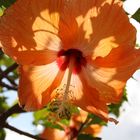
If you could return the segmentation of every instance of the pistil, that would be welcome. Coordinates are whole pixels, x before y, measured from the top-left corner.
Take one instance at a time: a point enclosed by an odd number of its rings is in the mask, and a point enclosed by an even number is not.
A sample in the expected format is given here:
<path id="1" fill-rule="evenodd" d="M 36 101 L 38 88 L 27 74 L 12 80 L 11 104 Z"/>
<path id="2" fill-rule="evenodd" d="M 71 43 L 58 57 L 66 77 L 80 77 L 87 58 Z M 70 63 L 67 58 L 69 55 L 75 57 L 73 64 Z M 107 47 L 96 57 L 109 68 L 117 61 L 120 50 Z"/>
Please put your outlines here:
<path id="1" fill-rule="evenodd" d="M 72 74 L 77 74 L 81 71 L 82 67 L 82 66 L 86 66 L 86 60 L 83 56 L 81 51 L 74 49 L 71 49 L 67 50 L 61 50 L 58 54 L 57 63 L 59 68 L 63 71 L 68 70 L 68 74 L 66 84 L 61 88 L 56 90 L 56 97 L 50 104 L 50 109 L 51 111 L 56 113 L 58 118 L 63 119 L 70 119 L 72 111 L 71 99 L 73 98 L 72 95 L 72 89 L 74 86 L 75 85 L 71 85 L 71 82 Z"/>
<path id="2" fill-rule="evenodd" d="M 68 75 L 66 86 L 64 93 L 63 100 L 64 102 L 68 100 L 69 86 L 70 88 L 71 78 L 74 66 L 75 61 L 73 57 L 71 56 L 69 64 Z"/>
<path id="3" fill-rule="evenodd" d="M 68 69 L 69 67 L 68 72 L 68 76 L 65 90 L 64 91 L 63 97 L 62 98 L 62 102 L 59 108 L 57 113 L 59 118 L 65 119 L 63 118 L 69 119 L 71 115 L 71 109 L 69 99 L 69 90 L 71 81 L 72 71 L 73 73 L 74 63 L 75 61 L 73 57 L 71 55 L 69 65 Z"/>

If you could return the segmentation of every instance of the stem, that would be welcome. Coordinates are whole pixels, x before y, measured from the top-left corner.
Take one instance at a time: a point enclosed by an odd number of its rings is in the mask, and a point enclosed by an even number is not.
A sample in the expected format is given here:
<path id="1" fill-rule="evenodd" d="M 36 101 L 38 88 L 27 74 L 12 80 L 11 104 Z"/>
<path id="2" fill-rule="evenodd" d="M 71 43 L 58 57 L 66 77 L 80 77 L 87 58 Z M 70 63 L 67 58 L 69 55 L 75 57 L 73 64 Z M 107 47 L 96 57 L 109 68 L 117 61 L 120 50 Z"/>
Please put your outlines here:
<path id="1" fill-rule="evenodd" d="M 13 64 L 9 67 L 3 72 L 4 75 L 7 74 L 12 71 L 18 67 L 18 65 L 19 64 L 15 63 Z"/>
<path id="2" fill-rule="evenodd" d="M 0 83 L 2 86 L 3 84 L 5 88 L 6 87 L 9 89 L 13 88 L 12 89 L 14 88 L 14 89 L 18 86 L 17 85 L 14 80 L 12 80 L 9 76 L 8 78 L 8 73 L 9 73 L 15 69 L 17 68 L 18 64 L 15 63 L 9 67 L 4 71 L 3 72 L 0 67 L 0 82 L 4 77 L 13 85 L 14 85 L 14 87 L 10 87 L 9 85 L 2 83 Z M 17 90 L 17 89 L 16 88 L 16 90 Z M 15 87 L 15 86 L 16 86 L 16 87 Z"/>
<path id="3" fill-rule="evenodd" d="M 0 80 L 0 85 L 3 87 L 5 87 L 10 90 L 14 90 L 17 91 L 17 87 L 13 87 L 1 81 Z"/>
<path id="4" fill-rule="evenodd" d="M 13 114 L 17 113 L 21 113 L 26 112 L 17 104 L 15 105 L 6 111 L 4 113 L 0 114 L 0 125 L 2 128 L 3 124 L 5 124 L 6 121 L 8 117 L 12 115 Z"/>
<path id="5" fill-rule="evenodd" d="M 17 104 L 15 105 L 6 111 L 4 113 L 0 114 L 0 128 L 6 128 L 18 133 L 22 135 L 24 135 L 28 137 L 33 138 L 37 140 L 46 140 L 33 135 L 26 132 L 24 132 L 12 126 L 7 123 L 6 122 L 7 118 L 13 114 L 17 113 L 21 113 L 26 112 Z"/>
<path id="6" fill-rule="evenodd" d="M 85 126 L 85 124 L 86 126 L 89 121 L 91 119 L 87 116 L 86 120 L 82 123 L 81 124 L 78 130 L 77 129 L 76 137 L 75 135 L 71 135 L 70 140 L 72 140 L 77 137 L 78 137 L 78 136 L 81 132 Z"/>
<path id="7" fill-rule="evenodd" d="M 40 138 L 37 136 L 35 136 L 26 132 L 20 130 L 12 126 L 7 123 L 5 124 L 5 128 L 6 128 L 15 132 L 19 133 L 20 135 L 24 135 L 31 138 L 38 140 L 47 140 L 45 139 Z"/>
<path id="8" fill-rule="evenodd" d="M 5 77 L 16 89 L 17 85 L 14 80 L 13 80 L 9 77 L 6 75 Z"/>
<path id="9" fill-rule="evenodd" d="M 90 118 L 87 116 L 86 120 L 82 123 L 81 124 L 80 128 L 79 126 L 78 134 L 81 132 L 85 125 L 89 122 Z"/>

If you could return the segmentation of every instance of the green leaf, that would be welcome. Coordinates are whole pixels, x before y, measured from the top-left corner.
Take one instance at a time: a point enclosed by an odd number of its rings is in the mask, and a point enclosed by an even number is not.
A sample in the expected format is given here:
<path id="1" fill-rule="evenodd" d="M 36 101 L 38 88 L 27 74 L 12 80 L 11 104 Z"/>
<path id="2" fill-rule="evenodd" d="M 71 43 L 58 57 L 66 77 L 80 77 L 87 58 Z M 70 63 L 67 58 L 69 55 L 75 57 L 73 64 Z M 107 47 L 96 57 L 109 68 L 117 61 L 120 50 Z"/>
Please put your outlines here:
<path id="1" fill-rule="evenodd" d="M 63 119 L 59 120 L 59 124 L 58 123 L 57 117 L 56 117 L 55 113 L 51 112 L 48 108 L 49 107 L 44 108 L 44 109 L 34 112 L 34 119 L 33 124 L 36 125 L 40 124 L 41 125 L 45 126 L 47 129 L 47 127 L 59 129 L 63 130 L 62 126 L 60 124 L 62 124 L 68 126 L 69 124 L 69 120 Z"/>
<path id="2" fill-rule="evenodd" d="M 58 124 L 54 122 L 51 122 L 46 120 L 46 122 L 45 120 L 43 126 L 45 126 L 47 128 L 52 128 L 57 129 L 64 130 L 63 127 Z"/>
<path id="3" fill-rule="evenodd" d="M 102 119 L 97 116 L 93 114 L 89 114 L 88 117 L 92 119 L 88 124 L 87 127 L 90 125 L 94 124 L 105 125 L 106 125 L 106 122 L 102 120 Z"/>
<path id="4" fill-rule="evenodd" d="M 0 47 L 0 56 L 3 55 L 3 52 Z"/>
<path id="5" fill-rule="evenodd" d="M 0 113 L 2 113 L 9 108 L 6 102 L 6 98 L 2 96 L 0 96 Z"/>
<path id="6" fill-rule="evenodd" d="M 132 15 L 132 18 L 139 22 L 140 24 L 140 8 L 135 12 L 136 13 Z"/>
<path id="7" fill-rule="evenodd" d="M 9 66 L 13 64 L 14 62 L 11 58 L 6 55 L 1 55 L 0 58 L 0 66 L 4 65 L 5 66 Z"/>
<path id="8" fill-rule="evenodd" d="M 109 108 L 109 112 L 113 114 L 117 117 L 119 117 L 120 113 L 120 108 L 125 101 L 128 101 L 127 96 L 127 92 L 125 88 L 124 91 L 122 99 L 120 103 L 116 104 L 112 104 L 108 106 Z"/>
<path id="9" fill-rule="evenodd" d="M 4 129 L 0 129 L 0 140 L 5 140 L 6 133 L 5 133 Z"/>
<path id="10" fill-rule="evenodd" d="M 66 119 L 63 119 L 59 121 L 61 122 L 61 123 L 67 126 L 68 126 L 70 121 Z"/>
<path id="11" fill-rule="evenodd" d="M 77 139 L 78 140 L 101 140 L 101 138 L 95 138 L 91 135 L 87 134 L 80 134 Z"/>
<path id="12" fill-rule="evenodd" d="M 10 6 L 15 2 L 17 1 L 15 0 L 1 0 L 0 3 L 0 16 L 1 16 L 4 14 L 4 10 Z"/>
<path id="13" fill-rule="evenodd" d="M 140 48 L 140 44 L 136 44 L 136 48 Z"/>
<path id="14" fill-rule="evenodd" d="M 41 120 L 47 119 L 47 117 L 49 114 L 48 110 L 46 109 L 48 108 L 44 108 L 44 109 L 34 112 L 34 124 L 36 124 Z"/>
<path id="15" fill-rule="evenodd" d="M 0 86 L 0 94 L 3 92 L 3 88 L 4 87 Z"/>
<path id="16" fill-rule="evenodd" d="M 2 16 L 4 12 L 3 8 L 1 6 L 0 8 L 0 16 Z"/>
<path id="17" fill-rule="evenodd" d="M 1 0 L 0 2 L 0 6 L 3 6 L 7 8 L 8 7 L 15 2 L 17 1 L 15 0 Z"/>

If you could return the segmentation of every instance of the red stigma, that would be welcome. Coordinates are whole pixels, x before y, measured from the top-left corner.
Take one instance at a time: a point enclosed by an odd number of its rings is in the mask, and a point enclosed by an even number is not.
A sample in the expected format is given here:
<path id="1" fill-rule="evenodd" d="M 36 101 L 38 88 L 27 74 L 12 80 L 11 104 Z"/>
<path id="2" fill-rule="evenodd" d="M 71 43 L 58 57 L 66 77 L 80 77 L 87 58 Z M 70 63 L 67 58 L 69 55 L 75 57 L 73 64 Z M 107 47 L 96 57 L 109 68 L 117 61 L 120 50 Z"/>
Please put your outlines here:
<path id="1" fill-rule="evenodd" d="M 87 63 L 85 58 L 83 56 L 82 52 L 76 49 L 68 49 L 70 50 L 65 50 L 67 51 L 63 50 L 59 51 L 57 57 L 58 55 L 57 62 L 58 66 L 62 71 L 66 70 L 66 69 L 69 65 L 70 60 L 73 58 L 74 58 L 75 62 L 74 60 L 74 64 L 73 73 L 79 73 L 81 70 L 82 66 L 86 66 L 86 62 Z"/>

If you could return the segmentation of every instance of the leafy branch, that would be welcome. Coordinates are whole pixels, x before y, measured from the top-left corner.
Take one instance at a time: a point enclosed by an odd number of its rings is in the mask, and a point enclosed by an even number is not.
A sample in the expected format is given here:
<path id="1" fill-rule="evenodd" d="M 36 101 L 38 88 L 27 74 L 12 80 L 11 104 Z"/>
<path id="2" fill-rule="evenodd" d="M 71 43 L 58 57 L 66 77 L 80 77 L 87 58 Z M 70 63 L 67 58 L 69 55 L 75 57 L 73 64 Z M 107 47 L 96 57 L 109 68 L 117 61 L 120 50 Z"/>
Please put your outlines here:
<path id="1" fill-rule="evenodd" d="M 6 111 L 4 113 L 0 114 L 0 123 L 1 121 L 0 126 L 2 127 L 5 123 L 8 117 L 16 113 L 21 113 L 26 112 L 17 104 L 14 105 L 14 106 L 10 108 Z"/>
<path id="2" fill-rule="evenodd" d="M 17 88 L 15 87 L 13 87 L 1 81 L 0 82 L 0 86 L 5 87 L 9 90 L 13 90 L 17 91 Z"/>
<path id="3" fill-rule="evenodd" d="M 0 70 L 0 85 L 3 87 L 5 87 L 10 90 L 17 90 L 17 85 L 14 80 L 11 79 L 11 78 L 7 75 L 18 67 L 18 64 L 15 63 L 13 64 L 4 71 L 2 71 L 1 67 Z M 14 86 L 11 86 L 3 82 L 2 81 L 3 78 L 5 78 Z"/>
<path id="4" fill-rule="evenodd" d="M 8 124 L 6 121 L 8 118 L 10 116 L 16 113 L 24 113 L 25 111 L 17 104 L 15 104 L 15 105 L 6 111 L 4 113 L 0 114 L 0 120 L 1 124 L 0 122 L 0 128 L 6 128 L 11 130 L 22 135 L 26 135 L 25 136 L 39 140 L 45 140 L 41 138 L 40 138 L 37 136 L 35 136 L 26 132 L 20 130 Z"/>

